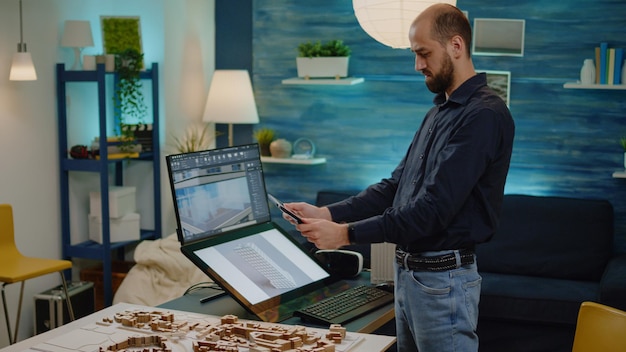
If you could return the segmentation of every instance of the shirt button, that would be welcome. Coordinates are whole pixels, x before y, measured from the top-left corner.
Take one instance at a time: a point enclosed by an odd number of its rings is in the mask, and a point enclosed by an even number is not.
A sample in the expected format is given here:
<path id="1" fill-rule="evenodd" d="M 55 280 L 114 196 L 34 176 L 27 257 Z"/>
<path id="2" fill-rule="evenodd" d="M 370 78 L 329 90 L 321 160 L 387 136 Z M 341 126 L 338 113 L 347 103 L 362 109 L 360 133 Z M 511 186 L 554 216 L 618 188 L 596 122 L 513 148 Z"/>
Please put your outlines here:
<path id="1" fill-rule="evenodd" d="M 424 154 L 420 154 L 419 157 L 419 159 L 423 159 L 424 158 Z"/>
<path id="2" fill-rule="evenodd" d="M 432 134 L 433 130 L 432 128 L 429 128 L 428 131 L 429 134 Z"/>

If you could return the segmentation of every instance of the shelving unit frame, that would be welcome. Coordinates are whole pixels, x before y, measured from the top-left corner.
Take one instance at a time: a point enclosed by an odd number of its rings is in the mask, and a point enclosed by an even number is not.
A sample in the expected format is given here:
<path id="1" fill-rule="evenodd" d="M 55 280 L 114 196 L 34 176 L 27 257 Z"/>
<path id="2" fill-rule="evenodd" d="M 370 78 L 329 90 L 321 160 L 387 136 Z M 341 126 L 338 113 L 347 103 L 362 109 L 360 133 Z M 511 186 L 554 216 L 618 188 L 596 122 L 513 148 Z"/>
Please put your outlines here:
<path id="1" fill-rule="evenodd" d="M 111 105 L 106 99 L 106 75 L 115 74 L 106 72 L 103 64 L 99 64 L 95 71 L 67 71 L 63 63 L 56 64 L 58 133 L 60 172 L 60 192 L 62 251 L 64 259 L 79 258 L 94 259 L 102 261 L 103 279 L 103 293 L 105 307 L 111 305 L 113 296 L 112 287 L 112 250 L 120 250 L 138 241 L 110 242 L 110 221 L 102 221 L 102 244 L 90 240 L 72 245 L 70 223 L 71 212 L 69 195 L 70 179 L 70 172 L 75 171 L 99 173 L 102 219 L 109 219 L 109 188 L 112 180 L 112 185 L 123 185 L 124 163 L 131 160 L 151 162 L 153 167 L 154 229 L 140 229 L 140 240 L 161 238 L 161 212 L 160 176 L 159 113 L 159 87 L 158 64 L 153 62 L 149 69 L 141 72 L 140 79 L 151 81 L 152 109 L 152 151 L 140 153 L 139 158 L 125 159 L 108 159 L 107 147 L 100 148 L 100 159 L 71 159 L 69 155 L 67 109 L 67 85 L 76 82 L 93 82 L 97 85 L 99 130 L 99 141 L 107 141 L 107 105 Z M 113 165 L 114 171 L 111 176 L 110 165 Z M 117 116 L 116 123 L 120 120 Z M 117 82 L 116 76 L 113 82 Z"/>

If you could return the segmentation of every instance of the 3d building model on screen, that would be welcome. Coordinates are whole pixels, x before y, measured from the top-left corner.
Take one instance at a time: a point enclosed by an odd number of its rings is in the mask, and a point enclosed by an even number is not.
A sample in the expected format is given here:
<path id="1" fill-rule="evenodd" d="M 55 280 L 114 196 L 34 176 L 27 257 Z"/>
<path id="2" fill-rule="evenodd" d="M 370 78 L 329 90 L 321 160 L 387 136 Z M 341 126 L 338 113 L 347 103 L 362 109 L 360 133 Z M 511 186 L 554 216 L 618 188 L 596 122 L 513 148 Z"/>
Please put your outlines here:
<path id="1" fill-rule="evenodd" d="M 253 243 L 249 242 L 235 248 L 235 252 L 237 253 L 249 264 L 266 278 L 267 278 L 273 287 L 283 289 L 294 288 L 298 286 L 292 276 L 277 264 L 261 249 Z"/>

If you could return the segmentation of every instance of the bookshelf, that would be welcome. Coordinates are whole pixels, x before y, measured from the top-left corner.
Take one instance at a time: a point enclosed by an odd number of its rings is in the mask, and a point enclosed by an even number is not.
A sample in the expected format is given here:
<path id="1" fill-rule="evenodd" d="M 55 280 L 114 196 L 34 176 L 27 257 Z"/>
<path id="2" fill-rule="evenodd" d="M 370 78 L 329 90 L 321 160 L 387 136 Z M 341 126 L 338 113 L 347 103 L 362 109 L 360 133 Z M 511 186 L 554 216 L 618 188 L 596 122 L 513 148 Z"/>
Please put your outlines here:
<path id="1" fill-rule="evenodd" d="M 101 206 L 101 219 L 109 219 L 109 187 L 113 185 L 124 186 L 124 167 L 128 162 L 133 161 L 152 164 L 152 175 L 146 175 L 146 182 L 151 178 L 152 186 L 154 229 L 140 229 L 140 240 L 161 238 L 160 156 L 159 133 L 159 87 L 158 64 L 154 62 L 149 69 L 141 72 L 140 79 L 151 82 L 152 132 L 153 136 L 149 150 L 137 154 L 117 156 L 109 153 L 106 144 L 100 149 L 100 159 L 74 159 L 69 156 L 68 128 L 71 122 L 68 112 L 67 86 L 78 83 L 90 83 L 84 88 L 94 91 L 98 98 L 98 103 L 90 117 L 98 121 L 99 131 L 99 141 L 107 141 L 107 107 L 109 100 L 107 96 L 106 75 L 116 73 L 106 73 L 103 64 L 98 64 L 96 70 L 86 71 L 67 70 L 62 62 L 56 65 L 56 81 L 59 146 L 60 174 L 59 178 L 62 249 L 64 259 L 81 258 L 98 260 L 102 261 L 102 283 L 103 291 L 95 294 L 103 296 L 105 306 L 111 305 L 113 297 L 112 252 L 137 243 L 137 240 L 117 242 L 111 242 L 109 221 L 102 221 L 102 243 L 89 240 L 73 244 L 71 236 L 71 218 L 76 221 L 77 216 L 70 211 L 70 174 L 76 172 L 88 172 L 99 176 Z M 73 103 L 80 104 L 80 100 Z"/>

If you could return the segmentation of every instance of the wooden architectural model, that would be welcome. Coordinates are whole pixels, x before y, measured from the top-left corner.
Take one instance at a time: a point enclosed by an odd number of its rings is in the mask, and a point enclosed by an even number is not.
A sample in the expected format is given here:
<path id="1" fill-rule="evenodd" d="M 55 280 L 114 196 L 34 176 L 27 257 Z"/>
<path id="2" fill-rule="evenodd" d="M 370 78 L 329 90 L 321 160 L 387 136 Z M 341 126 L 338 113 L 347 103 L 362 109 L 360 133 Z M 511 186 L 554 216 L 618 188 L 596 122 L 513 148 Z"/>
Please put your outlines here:
<path id="1" fill-rule="evenodd" d="M 302 326 L 289 326 L 247 321 L 241 323 L 235 315 L 226 315 L 221 318 L 219 323 L 191 322 L 183 320 L 175 321 L 174 314 L 168 312 L 148 311 L 125 311 L 116 314 L 113 318 L 104 318 L 96 324 L 106 326 L 116 323 L 128 328 L 149 329 L 155 335 L 141 336 L 132 336 L 123 341 L 99 349 L 100 352 L 119 351 L 172 352 L 172 347 L 167 343 L 187 338 L 189 332 L 194 333 L 192 345 L 193 352 L 231 351 L 237 352 L 242 349 L 251 352 L 283 352 L 287 351 L 302 352 L 335 352 L 335 345 L 340 344 L 346 336 L 346 330 L 341 325 L 333 324 L 325 335 L 310 331 Z"/>

